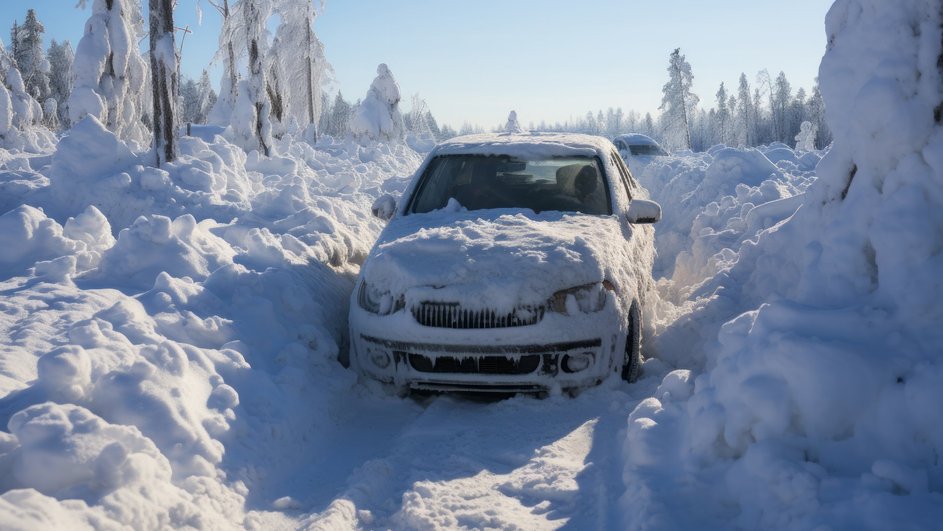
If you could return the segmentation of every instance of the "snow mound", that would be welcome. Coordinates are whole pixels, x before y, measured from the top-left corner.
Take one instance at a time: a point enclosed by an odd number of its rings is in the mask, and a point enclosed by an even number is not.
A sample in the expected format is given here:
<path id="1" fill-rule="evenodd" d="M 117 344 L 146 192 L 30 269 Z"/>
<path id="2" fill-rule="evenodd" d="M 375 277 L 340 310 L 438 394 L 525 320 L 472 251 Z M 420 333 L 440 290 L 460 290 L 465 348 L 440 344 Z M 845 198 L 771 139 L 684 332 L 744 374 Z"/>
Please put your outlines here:
<path id="1" fill-rule="evenodd" d="M 943 517 L 943 478 L 937 457 L 943 452 L 943 424 L 938 405 L 943 396 L 933 382 L 943 377 L 939 356 L 943 338 L 942 320 L 943 216 L 937 206 L 943 201 L 943 131 L 938 114 L 941 97 L 939 6 L 935 1 L 913 0 L 892 5 L 874 0 L 838 0 L 825 21 L 830 43 L 819 74 L 835 143 L 817 166 L 818 179 L 790 206 L 771 204 L 781 220 L 735 248 L 717 274 L 693 291 L 692 311 L 661 334 L 662 351 L 703 349 L 706 372 L 696 377 L 693 396 L 681 403 L 640 404 L 629 420 L 625 450 L 627 494 L 623 498 L 627 527 L 699 525 L 750 528 L 931 528 Z M 654 448 L 667 437 L 678 437 L 678 447 L 661 448 L 660 459 L 676 464 L 661 472 L 639 448 Z M 797 164 L 778 146 L 765 153 L 779 160 L 779 168 Z M 655 510 L 639 510 L 637 496 L 642 496 Z"/>

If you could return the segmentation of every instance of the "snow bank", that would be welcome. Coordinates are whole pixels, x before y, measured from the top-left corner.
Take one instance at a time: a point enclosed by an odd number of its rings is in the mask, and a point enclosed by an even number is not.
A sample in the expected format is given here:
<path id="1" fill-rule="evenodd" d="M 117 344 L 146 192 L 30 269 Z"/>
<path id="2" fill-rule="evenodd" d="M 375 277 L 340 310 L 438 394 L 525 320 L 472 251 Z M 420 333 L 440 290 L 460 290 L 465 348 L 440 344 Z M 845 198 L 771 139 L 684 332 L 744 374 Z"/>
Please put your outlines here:
<path id="1" fill-rule="evenodd" d="M 291 469 L 299 452 L 306 452 L 329 435 L 338 390 L 351 387 L 356 379 L 335 361 L 345 341 L 346 308 L 356 269 L 382 227 L 368 209 L 387 181 L 402 182 L 422 160 L 406 147 L 322 141 L 317 150 L 287 134 L 278 145 L 283 157 L 260 158 L 216 136 L 212 142 L 182 137 L 179 160 L 163 169 L 152 168 L 92 115 L 77 123 L 50 156 L 0 151 L 0 186 L 10 190 L 13 209 L 0 215 L 0 291 L 0 336 L 9 338 L 0 348 L 0 527 L 193 528 L 263 527 L 286 506 L 275 502 L 282 495 L 252 471 L 261 458 L 268 470 Z M 255 494 L 273 492 L 270 503 L 247 502 L 249 485 Z"/>
<path id="2" fill-rule="evenodd" d="M 872 0 L 839 0 L 826 17 L 829 46 L 819 73 L 835 141 L 798 205 L 772 204 L 780 221 L 733 249 L 719 273 L 694 290 L 693 310 L 662 333 L 662 352 L 703 347 L 706 372 L 696 377 L 691 398 L 654 397 L 642 402 L 629 419 L 624 451 L 627 492 L 623 499 L 627 527 L 735 526 L 745 528 L 932 528 L 943 518 L 943 478 L 938 457 L 943 449 L 939 380 L 943 378 L 941 281 L 943 236 L 943 129 L 940 125 L 940 14 L 937 2 L 913 0 L 892 5 Z M 800 165 L 781 152 L 772 154 L 781 168 Z"/>

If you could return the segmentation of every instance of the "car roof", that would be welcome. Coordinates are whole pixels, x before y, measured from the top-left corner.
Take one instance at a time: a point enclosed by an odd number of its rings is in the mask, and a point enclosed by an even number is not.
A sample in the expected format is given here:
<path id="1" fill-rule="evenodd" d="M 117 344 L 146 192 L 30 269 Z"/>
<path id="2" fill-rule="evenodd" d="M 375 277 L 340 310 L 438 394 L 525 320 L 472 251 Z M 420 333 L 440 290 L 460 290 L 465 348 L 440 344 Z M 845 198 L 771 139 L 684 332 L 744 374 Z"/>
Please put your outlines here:
<path id="1" fill-rule="evenodd" d="M 535 157 L 579 156 L 590 156 L 602 155 L 611 151 L 614 147 L 607 138 L 592 135 L 568 133 L 548 133 L 526 132 L 524 133 L 498 133 L 467 135 L 447 140 L 436 147 L 432 154 L 439 155 L 470 154 L 483 155 L 504 155 L 524 158 Z"/>

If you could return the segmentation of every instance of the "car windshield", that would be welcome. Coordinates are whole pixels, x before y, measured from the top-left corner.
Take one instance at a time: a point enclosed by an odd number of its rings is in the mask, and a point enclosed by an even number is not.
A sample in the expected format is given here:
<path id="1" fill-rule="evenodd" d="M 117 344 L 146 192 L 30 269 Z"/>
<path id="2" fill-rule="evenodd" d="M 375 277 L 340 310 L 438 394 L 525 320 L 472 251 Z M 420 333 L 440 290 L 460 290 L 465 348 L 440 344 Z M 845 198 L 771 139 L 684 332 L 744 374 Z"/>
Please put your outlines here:
<path id="1" fill-rule="evenodd" d="M 656 145 L 646 144 L 639 145 L 630 145 L 629 148 L 633 156 L 665 156 L 668 154 L 663 149 Z"/>
<path id="2" fill-rule="evenodd" d="M 596 215 L 611 215 L 608 186 L 596 158 L 586 157 L 551 158 L 531 160 L 505 156 L 461 155 L 447 155 L 434 158 L 424 172 L 408 211 L 412 213 L 423 213 L 444 208 L 452 198 L 468 210 L 503 208 L 526 208 L 536 212 L 550 211 L 578 212 Z"/>

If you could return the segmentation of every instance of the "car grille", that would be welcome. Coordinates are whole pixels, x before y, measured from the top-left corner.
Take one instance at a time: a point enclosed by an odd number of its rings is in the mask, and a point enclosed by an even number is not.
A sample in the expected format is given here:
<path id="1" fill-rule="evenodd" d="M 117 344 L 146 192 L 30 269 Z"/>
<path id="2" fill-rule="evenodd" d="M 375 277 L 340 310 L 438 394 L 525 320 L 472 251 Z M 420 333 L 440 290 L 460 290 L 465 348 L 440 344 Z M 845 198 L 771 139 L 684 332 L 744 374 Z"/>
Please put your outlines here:
<path id="1" fill-rule="evenodd" d="M 457 303 L 442 303 L 424 302 L 412 308 L 412 313 L 416 321 L 423 326 L 439 328 L 468 329 L 486 329 L 515 327 L 532 325 L 541 321 L 544 315 L 545 310 L 544 306 L 532 307 L 521 307 L 510 313 L 504 314 L 489 309 L 477 310 L 463 308 Z"/>
<path id="2" fill-rule="evenodd" d="M 417 371 L 425 373 L 440 373 L 521 375 L 533 373 L 540 367 L 541 355 L 527 355 L 511 358 L 504 356 L 482 356 L 458 358 L 454 357 L 440 357 L 432 358 L 419 354 L 408 354 L 409 364 Z"/>

